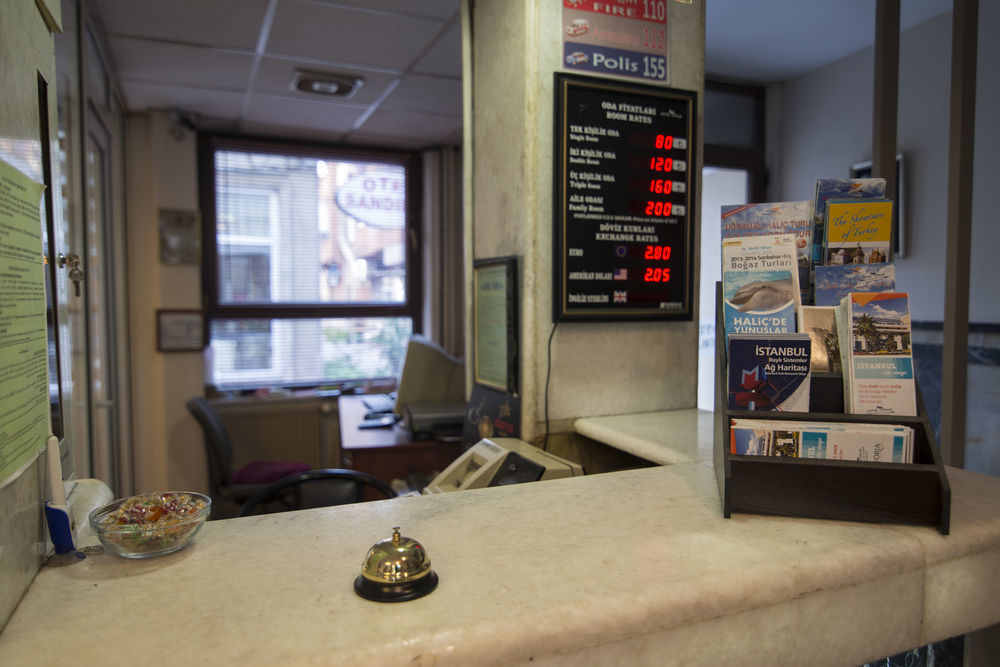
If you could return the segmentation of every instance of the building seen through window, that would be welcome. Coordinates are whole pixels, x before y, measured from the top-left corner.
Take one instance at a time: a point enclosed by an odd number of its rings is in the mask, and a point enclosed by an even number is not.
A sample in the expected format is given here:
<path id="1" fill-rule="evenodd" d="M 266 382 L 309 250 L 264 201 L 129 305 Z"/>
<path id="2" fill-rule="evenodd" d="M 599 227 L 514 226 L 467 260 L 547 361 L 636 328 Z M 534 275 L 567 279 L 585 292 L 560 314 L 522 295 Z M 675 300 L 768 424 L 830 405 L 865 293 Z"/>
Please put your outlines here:
<path id="1" fill-rule="evenodd" d="M 408 154 L 384 154 L 248 145 L 245 141 L 205 138 L 202 165 L 210 165 L 209 174 L 203 174 L 202 202 L 206 222 L 204 280 L 212 363 L 211 382 L 218 389 L 284 385 L 332 384 L 364 379 L 396 377 L 419 310 L 413 242 L 413 158 Z"/>

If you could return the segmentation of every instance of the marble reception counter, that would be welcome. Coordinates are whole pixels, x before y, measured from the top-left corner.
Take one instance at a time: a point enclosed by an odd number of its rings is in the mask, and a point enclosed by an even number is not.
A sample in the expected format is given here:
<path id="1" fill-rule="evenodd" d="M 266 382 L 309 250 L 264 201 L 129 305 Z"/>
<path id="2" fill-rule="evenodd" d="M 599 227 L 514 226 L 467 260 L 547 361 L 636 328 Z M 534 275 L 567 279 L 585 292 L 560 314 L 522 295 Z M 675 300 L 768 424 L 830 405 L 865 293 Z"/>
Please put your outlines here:
<path id="1" fill-rule="evenodd" d="M 0 636 L 0 665 L 136 664 L 349 665 L 592 664 L 812 664 L 853 665 L 1000 622 L 1000 479 L 948 468 L 953 495 L 951 535 L 943 536 L 932 528 L 743 515 L 722 519 L 715 476 L 710 463 L 695 462 L 551 481 L 208 523 L 193 545 L 173 555 L 137 562 L 99 553 L 67 566 L 44 566 Z M 441 582 L 431 595 L 404 603 L 376 603 L 358 597 L 351 586 L 368 548 L 396 527 L 425 546 Z"/>
<path id="2" fill-rule="evenodd" d="M 656 464 L 669 465 L 694 461 L 713 461 L 714 416 L 712 412 L 690 409 L 676 410 L 583 418 L 577 419 L 573 427 L 575 432 Z"/>

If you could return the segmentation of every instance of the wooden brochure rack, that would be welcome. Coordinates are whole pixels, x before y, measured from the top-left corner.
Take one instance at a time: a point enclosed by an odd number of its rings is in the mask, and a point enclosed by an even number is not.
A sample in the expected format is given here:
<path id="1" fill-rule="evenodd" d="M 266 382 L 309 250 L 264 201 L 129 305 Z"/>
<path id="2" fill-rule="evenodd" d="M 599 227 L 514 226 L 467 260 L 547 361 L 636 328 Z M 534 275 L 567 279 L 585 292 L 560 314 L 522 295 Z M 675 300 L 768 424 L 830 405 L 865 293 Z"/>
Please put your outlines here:
<path id="1" fill-rule="evenodd" d="M 844 414 L 842 376 L 838 373 L 812 373 L 810 392 L 810 413 L 737 411 L 728 409 L 727 390 L 727 350 L 722 311 L 722 285 L 717 283 L 714 462 L 724 517 L 729 518 L 733 512 L 886 523 L 902 523 L 934 526 L 943 534 L 949 534 L 950 489 L 919 389 L 917 393 L 918 415 L 913 417 L 895 415 L 879 416 Z M 734 417 L 797 421 L 901 424 L 914 428 L 913 464 L 879 463 L 735 455 L 730 453 L 730 419 Z"/>

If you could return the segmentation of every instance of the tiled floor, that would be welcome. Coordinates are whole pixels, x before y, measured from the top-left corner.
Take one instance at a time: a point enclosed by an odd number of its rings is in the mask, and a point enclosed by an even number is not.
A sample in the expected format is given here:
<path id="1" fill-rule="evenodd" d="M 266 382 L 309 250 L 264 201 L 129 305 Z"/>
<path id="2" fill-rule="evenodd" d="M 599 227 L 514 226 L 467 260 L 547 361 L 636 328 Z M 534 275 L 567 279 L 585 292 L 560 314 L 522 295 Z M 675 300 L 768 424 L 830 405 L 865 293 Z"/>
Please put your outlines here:
<path id="1" fill-rule="evenodd" d="M 996 433 L 1000 432 L 1000 349 L 995 344 L 997 336 L 981 336 L 983 345 L 970 345 L 969 354 L 967 400 L 965 469 L 1000 477 L 1000 443 L 996 438 Z M 939 342 L 915 342 L 913 348 L 917 380 L 928 412 L 928 416 L 936 436 L 940 440 L 942 377 L 942 348 Z"/>
<path id="2" fill-rule="evenodd" d="M 959 636 L 929 645 L 921 647 L 880 660 L 868 663 L 862 667 L 961 667 L 964 663 L 964 636 Z"/>

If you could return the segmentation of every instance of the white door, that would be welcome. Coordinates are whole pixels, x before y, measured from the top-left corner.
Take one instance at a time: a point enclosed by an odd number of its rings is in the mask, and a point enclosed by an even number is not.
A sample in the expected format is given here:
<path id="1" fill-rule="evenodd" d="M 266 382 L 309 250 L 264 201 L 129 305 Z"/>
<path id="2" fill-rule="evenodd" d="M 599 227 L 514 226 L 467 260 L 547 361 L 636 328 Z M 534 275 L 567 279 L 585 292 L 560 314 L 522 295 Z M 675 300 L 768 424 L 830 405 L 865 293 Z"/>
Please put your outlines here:
<path id="1" fill-rule="evenodd" d="M 699 342 L 698 401 L 697 407 L 702 410 L 714 411 L 715 373 L 715 355 L 716 283 L 721 280 L 721 206 L 747 203 L 749 193 L 749 175 L 746 170 L 711 167 L 704 167 L 702 172 L 701 247 Z"/>
<path id="2" fill-rule="evenodd" d="M 60 231 L 78 261 L 79 284 L 69 284 L 68 325 L 74 342 L 69 364 L 76 388 L 72 403 L 66 404 L 74 422 L 76 475 L 101 479 L 119 496 L 131 493 L 131 450 L 123 445 L 128 428 L 128 409 L 121 409 L 124 364 L 119 353 L 128 346 L 124 338 L 124 273 L 125 259 L 120 234 L 115 233 L 121 218 L 122 169 L 121 165 L 122 115 L 99 44 L 87 16 L 76 14 L 77 4 L 64 1 L 64 32 L 56 38 L 57 68 L 59 75 L 60 147 L 66 192 L 64 229 Z"/>
<path id="3" fill-rule="evenodd" d="M 107 297 L 114 282 L 113 265 L 109 260 L 107 232 L 111 230 L 110 201 L 110 134 L 96 113 L 92 111 L 88 118 L 85 157 L 85 215 L 84 246 L 86 250 L 86 301 L 88 394 L 90 431 L 90 459 L 93 476 L 103 480 L 116 490 L 121 489 L 121 476 L 118 463 L 120 439 L 117 430 L 116 400 L 117 396 L 113 334 L 115 317 L 114 300 Z"/>

